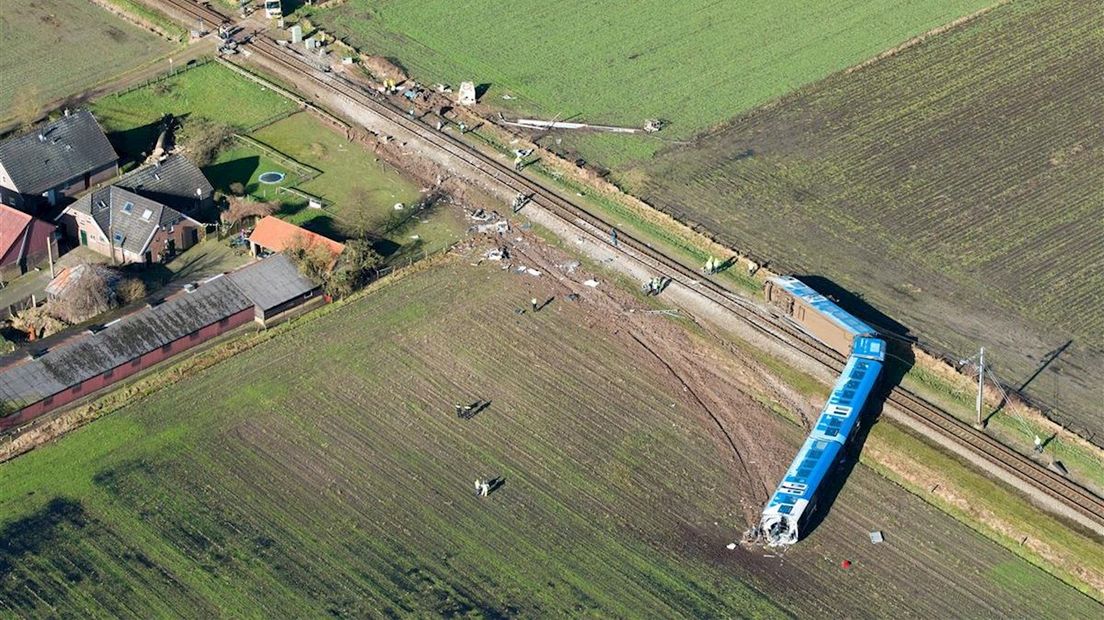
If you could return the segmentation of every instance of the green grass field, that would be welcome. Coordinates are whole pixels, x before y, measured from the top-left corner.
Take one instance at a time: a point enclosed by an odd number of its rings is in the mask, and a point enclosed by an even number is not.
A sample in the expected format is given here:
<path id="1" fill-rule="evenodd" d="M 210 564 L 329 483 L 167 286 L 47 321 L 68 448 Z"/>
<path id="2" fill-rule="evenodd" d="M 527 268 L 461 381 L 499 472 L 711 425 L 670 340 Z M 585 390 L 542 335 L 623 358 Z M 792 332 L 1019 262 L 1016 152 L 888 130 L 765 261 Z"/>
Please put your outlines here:
<path id="1" fill-rule="evenodd" d="M 30 2 L 15 0 L 0 0 L 0 124 L 10 120 L 21 111 L 12 107 L 18 93 L 40 107 L 59 98 L 75 95 L 108 79 L 158 58 L 172 49 L 172 45 L 161 37 L 140 29 L 85 0 L 37 0 Z"/>
<path id="2" fill-rule="evenodd" d="M 928 617 L 1037 614 L 1041 617 L 1093 617 L 1096 604 L 861 467 L 854 472 L 825 524 L 783 560 L 722 548 L 738 534 L 739 482 L 692 404 L 660 366 L 645 362 L 631 337 L 594 323 L 591 294 L 520 318 L 512 308 L 556 285 L 455 259 L 302 323 L 271 332 L 255 347 L 0 468 L 0 612 L 14 615 L 147 616 L 461 616 L 771 617 L 833 612 L 843 616 L 886 614 L 903 606 Z M 492 399 L 492 407 L 467 422 L 453 416 L 452 402 L 477 397 Z M 507 484 L 485 501 L 471 496 L 473 477 L 505 475 Z M 874 549 L 865 538 L 871 526 L 889 530 L 893 542 Z M 837 567 L 840 557 L 856 561 L 846 574 Z"/>
<path id="3" fill-rule="evenodd" d="M 422 82 L 442 81 L 456 87 L 462 79 L 491 85 L 484 101 L 494 105 L 560 119 L 577 118 L 592 122 L 641 126 L 645 119 L 659 117 L 672 123 L 660 136 L 665 140 L 687 138 L 742 112 L 872 56 L 918 34 L 990 4 L 991 0 L 856 1 L 804 2 L 785 0 L 765 4 L 748 0 L 622 0 L 606 2 L 520 0 L 510 3 L 508 11 L 496 0 L 472 0 L 461 5 L 445 0 L 351 0 L 331 10 L 310 10 L 311 20 L 373 54 L 395 57 Z M 611 165 L 648 156 L 666 143 L 662 140 L 593 136 L 580 141 L 564 138 L 589 158 Z M 512 101 L 501 100 L 504 93 L 518 98 Z"/>
<path id="4" fill-rule="evenodd" d="M 132 91 L 99 99 L 93 103 L 92 109 L 120 153 L 132 157 L 151 150 L 159 129 L 158 123 L 165 114 L 172 114 L 180 119 L 186 130 L 189 119 L 200 118 L 224 124 L 240 131 L 247 130 L 266 121 L 295 110 L 295 103 L 260 85 L 245 79 L 213 61 L 201 66 L 182 70 L 176 75 Z"/>

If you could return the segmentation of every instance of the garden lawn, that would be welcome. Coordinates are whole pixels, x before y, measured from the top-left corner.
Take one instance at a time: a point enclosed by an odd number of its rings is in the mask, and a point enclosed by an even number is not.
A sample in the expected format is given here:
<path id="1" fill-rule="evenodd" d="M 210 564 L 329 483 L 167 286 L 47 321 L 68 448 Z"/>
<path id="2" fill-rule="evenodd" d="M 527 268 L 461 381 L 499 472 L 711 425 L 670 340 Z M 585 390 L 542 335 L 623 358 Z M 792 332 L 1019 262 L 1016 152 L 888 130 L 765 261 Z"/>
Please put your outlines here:
<path id="1" fill-rule="evenodd" d="M 296 104 L 273 91 L 244 78 L 214 61 L 201 66 L 182 70 L 176 75 L 132 91 L 99 99 L 93 104 L 92 109 L 117 149 L 125 156 L 134 157 L 151 149 L 159 131 L 159 121 L 168 113 L 180 118 L 186 132 L 190 120 L 200 118 L 225 125 L 242 132 L 296 110 Z"/>
<path id="2" fill-rule="evenodd" d="M 253 132 L 250 136 L 284 156 L 268 153 L 264 149 L 240 142 L 220 154 L 216 162 L 205 170 L 217 188 L 227 191 L 232 182 L 240 182 L 254 198 L 279 202 L 282 206 L 278 215 L 287 220 L 333 238 L 342 239 L 354 234 L 358 225 L 363 225 L 372 236 L 380 238 L 376 248 L 386 255 L 406 255 L 415 250 L 433 252 L 449 245 L 460 238 L 462 228 L 453 211 L 439 208 L 415 212 L 414 208 L 424 197 L 415 185 L 360 143 L 350 141 L 316 117 L 304 111 Z M 322 199 L 326 207 L 320 210 L 308 208 L 306 198 L 287 192 L 277 192 L 276 186 L 292 187 Z M 260 184 L 257 177 L 265 171 L 285 172 L 285 180 L 275 185 Z"/>

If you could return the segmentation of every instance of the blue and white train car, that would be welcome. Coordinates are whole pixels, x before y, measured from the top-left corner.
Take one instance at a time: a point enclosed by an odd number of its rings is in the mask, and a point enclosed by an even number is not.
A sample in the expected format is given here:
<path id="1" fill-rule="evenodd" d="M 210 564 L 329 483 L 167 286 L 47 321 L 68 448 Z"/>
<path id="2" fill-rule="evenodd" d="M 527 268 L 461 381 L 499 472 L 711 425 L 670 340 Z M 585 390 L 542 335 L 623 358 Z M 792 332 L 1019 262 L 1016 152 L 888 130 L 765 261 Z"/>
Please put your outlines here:
<path id="1" fill-rule="evenodd" d="M 851 437 L 878 381 L 885 358 L 885 342 L 877 337 L 874 330 L 830 301 L 816 294 L 804 284 L 789 277 L 785 283 L 790 293 L 813 302 L 805 306 L 823 314 L 822 319 L 833 324 L 848 337 L 848 360 L 813 428 L 763 512 L 760 523 L 760 531 L 769 545 L 788 545 L 797 542 L 809 517 L 814 511 L 824 483 L 838 462 L 840 453 Z"/>

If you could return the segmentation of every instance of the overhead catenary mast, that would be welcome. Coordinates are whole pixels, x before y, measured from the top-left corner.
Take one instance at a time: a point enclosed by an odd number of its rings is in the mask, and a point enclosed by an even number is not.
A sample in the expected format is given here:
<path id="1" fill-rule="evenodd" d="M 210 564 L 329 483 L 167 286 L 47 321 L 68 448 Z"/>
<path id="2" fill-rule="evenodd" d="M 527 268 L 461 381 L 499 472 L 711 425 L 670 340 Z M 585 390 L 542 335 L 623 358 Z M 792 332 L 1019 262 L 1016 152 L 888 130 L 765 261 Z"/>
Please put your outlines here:
<path id="1" fill-rule="evenodd" d="M 985 351 L 982 346 L 979 353 L 978 370 L 978 384 L 976 400 L 976 418 L 975 427 L 981 429 L 985 427 L 982 416 L 985 367 L 984 355 Z"/>

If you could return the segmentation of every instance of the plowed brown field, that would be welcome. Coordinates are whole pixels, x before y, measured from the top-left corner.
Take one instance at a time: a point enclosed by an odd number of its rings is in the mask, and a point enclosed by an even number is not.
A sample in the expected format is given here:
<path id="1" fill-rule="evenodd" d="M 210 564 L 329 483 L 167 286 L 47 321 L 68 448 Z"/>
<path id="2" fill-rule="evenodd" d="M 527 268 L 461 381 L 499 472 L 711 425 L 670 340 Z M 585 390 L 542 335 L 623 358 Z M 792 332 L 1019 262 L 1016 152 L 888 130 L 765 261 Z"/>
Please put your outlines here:
<path id="1" fill-rule="evenodd" d="M 783 556 L 724 548 L 744 530 L 804 434 L 756 401 L 797 402 L 764 386 L 760 368 L 618 290 L 601 273 L 597 290 L 580 284 L 594 273 L 567 265 L 568 258 L 525 240 L 514 250 L 515 263 L 542 270 L 540 278 L 502 269 L 499 262 L 470 266 L 483 248 L 303 323 L 213 368 L 0 467 L 0 615 L 95 615 L 428 616 L 478 614 L 489 616 L 742 617 L 748 616 L 1093 617 L 1100 609 L 1092 601 L 859 465 L 824 522 L 805 543 Z M 506 484 L 486 499 L 472 496 L 473 479 L 504 475 Z M 452 404 L 479 398 L 492 404 L 470 420 L 457 419 Z M 534 297 L 553 300 L 538 312 L 516 313 Z M 889 542 L 873 547 L 866 537 L 870 529 L 885 529 Z"/>
<path id="2" fill-rule="evenodd" d="M 1100 6 L 1092 2 L 1010 2 L 964 26 L 853 73 L 840 74 L 748 115 L 684 148 L 667 152 L 625 178 L 635 179 L 633 189 L 660 208 L 702 224 L 733 245 L 775 260 L 779 269 L 824 276 L 853 291 L 924 338 L 965 358 L 984 345 L 1003 377 L 1015 386 L 1028 381 L 1050 352 L 1072 341 L 1053 364 L 1026 385 L 1030 394 L 1056 407 L 1056 418 L 1104 439 L 1104 390 L 1104 121 L 1104 100 L 1099 95 L 1104 43 Z"/>

